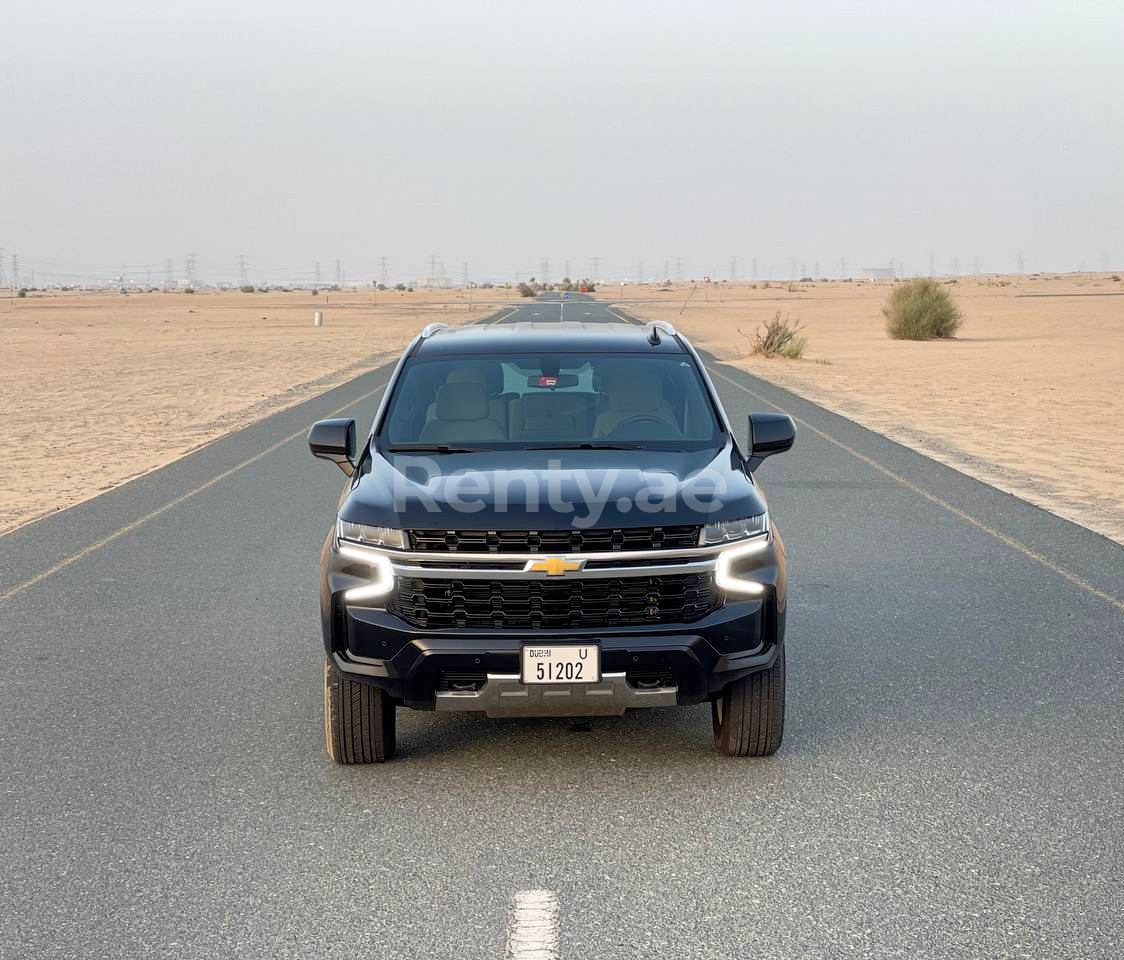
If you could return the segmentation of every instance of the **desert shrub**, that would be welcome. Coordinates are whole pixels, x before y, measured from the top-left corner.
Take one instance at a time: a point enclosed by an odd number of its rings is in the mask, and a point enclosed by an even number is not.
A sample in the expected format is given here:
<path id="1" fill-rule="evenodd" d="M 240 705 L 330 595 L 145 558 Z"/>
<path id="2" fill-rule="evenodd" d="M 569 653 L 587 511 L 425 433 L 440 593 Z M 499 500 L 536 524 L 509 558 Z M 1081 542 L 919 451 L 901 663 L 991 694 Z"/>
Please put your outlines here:
<path id="1" fill-rule="evenodd" d="M 19 288 L 17 296 L 20 298 L 26 298 L 28 294 L 28 288 Z"/>
<path id="2" fill-rule="evenodd" d="M 807 339 L 802 333 L 802 325 L 800 320 L 793 321 L 788 315 L 784 316 L 778 311 L 772 318 L 757 328 L 751 338 L 741 330 L 742 336 L 750 339 L 750 354 L 768 357 L 780 356 L 789 359 L 801 359 L 807 344 Z"/>
<path id="3" fill-rule="evenodd" d="M 1120 282 L 1121 278 L 1118 274 L 1114 274 L 1113 276 L 1112 274 L 1111 280 L 1115 282 Z"/>
<path id="4" fill-rule="evenodd" d="M 533 297 L 537 294 L 534 286 L 524 282 L 520 282 L 517 287 L 519 294 L 523 297 Z"/>
<path id="5" fill-rule="evenodd" d="M 922 340 L 953 337 L 960 325 L 962 317 L 950 293 L 939 284 L 929 278 L 919 278 L 900 284 L 891 292 L 883 311 L 889 336 L 895 339 Z"/>
<path id="6" fill-rule="evenodd" d="M 247 284 L 240 286 L 240 292 L 247 293 L 255 293 L 255 286 Z"/>
<path id="7" fill-rule="evenodd" d="M 183 292 L 186 294 L 192 294 L 196 293 L 194 288 L 189 286 L 185 288 Z"/>

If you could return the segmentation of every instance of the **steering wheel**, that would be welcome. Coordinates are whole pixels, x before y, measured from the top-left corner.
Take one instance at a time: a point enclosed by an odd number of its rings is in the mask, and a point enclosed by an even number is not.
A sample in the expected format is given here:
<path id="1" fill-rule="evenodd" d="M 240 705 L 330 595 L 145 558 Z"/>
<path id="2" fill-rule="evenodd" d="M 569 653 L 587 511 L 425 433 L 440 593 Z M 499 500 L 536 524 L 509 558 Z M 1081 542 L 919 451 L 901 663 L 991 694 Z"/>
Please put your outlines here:
<path id="1" fill-rule="evenodd" d="M 667 429 L 669 425 L 663 418 L 650 414 L 640 413 L 627 417 L 618 423 L 608 435 L 610 437 L 617 437 L 620 432 L 625 428 L 631 425 L 640 424 L 653 424 Z"/>

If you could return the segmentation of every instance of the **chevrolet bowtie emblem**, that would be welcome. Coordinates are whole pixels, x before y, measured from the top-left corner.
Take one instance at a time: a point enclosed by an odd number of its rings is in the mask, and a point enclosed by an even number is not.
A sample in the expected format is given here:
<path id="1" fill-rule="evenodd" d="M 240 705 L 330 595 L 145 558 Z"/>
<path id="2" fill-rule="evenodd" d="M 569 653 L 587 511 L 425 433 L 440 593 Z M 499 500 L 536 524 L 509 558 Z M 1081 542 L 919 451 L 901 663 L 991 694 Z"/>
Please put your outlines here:
<path id="1" fill-rule="evenodd" d="M 548 576 L 562 576 L 566 573 L 582 570 L 585 561 L 568 559 L 561 556 L 556 556 L 537 560 L 528 561 L 523 572 L 544 573 Z"/>

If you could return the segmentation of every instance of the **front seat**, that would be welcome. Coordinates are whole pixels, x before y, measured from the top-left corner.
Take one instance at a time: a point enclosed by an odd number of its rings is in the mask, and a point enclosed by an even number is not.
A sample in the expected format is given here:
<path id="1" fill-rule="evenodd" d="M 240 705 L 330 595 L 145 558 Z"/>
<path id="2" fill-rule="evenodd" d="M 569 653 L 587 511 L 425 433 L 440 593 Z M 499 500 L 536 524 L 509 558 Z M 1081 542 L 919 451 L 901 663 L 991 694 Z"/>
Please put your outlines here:
<path id="1" fill-rule="evenodd" d="M 483 385 L 489 400 L 489 417 L 502 426 L 508 422 L 508 397 L 502 393 L 503 385 L 503 375 L 499 362 L 484 364 L 473 362 L 470 366 L 454 369 L 446 376 L 446 383 L 478 382 Z M 436 419 L 436 400 L 427 406 L 426 423 Z"/>
<path id="2" fill-rule="evenodd" d="M 484 384 L 477 382 L 448 382 L 440 387 L 437 394 L 435 409 L 436 418 L 425 425 L 420 435 L 420 441 L 428 443 L 467 443 L 506 440 L 506 434 L 500 424 L 489 417 L 489 400 Z"/>
<path id="3" fill-rule="evenodd" d="M 661 383 L 658 379 L 635 372 L 616 372 L 605 377 L 602 384 L 602 404 L 595 423 L 594 436 L 601 438 L 609 436 L 624 422 L 634 417 L 644 415 L 664 421 L 677 432 L 679 431 L 672 409 L 663 395 Z"/>

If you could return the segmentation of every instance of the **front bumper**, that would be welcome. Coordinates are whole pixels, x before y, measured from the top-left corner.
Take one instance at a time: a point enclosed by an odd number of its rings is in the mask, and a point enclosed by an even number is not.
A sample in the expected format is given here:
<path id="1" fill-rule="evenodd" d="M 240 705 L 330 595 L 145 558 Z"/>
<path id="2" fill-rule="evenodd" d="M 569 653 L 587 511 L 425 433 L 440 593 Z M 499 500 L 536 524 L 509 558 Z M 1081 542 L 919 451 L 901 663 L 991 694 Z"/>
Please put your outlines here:
<path id="1" fill-rule="evenodd" d="M 784 616 L 767 597 L 729 603 L 701 621 L 688 625 L 666 625 L 605 630 L 537 631 L 533 632 L 464 630 L 436 633 L 412 628 L 380 609 L 345 606 L 339 627 L 340 644 L 329 650 L 337 669 L 382 688 L 409 707 L 435 709 L 443 676 L 461 675 L 517 677 L 523 644 L 574 641 L 598 642 L 603 674 L 624 674 L 626 683 L 633 683 L 632 678 L 668 675 L 674 688 L 674 704 L 704 702 L 731 681 L 771 665 L 783 640 Z"/>

